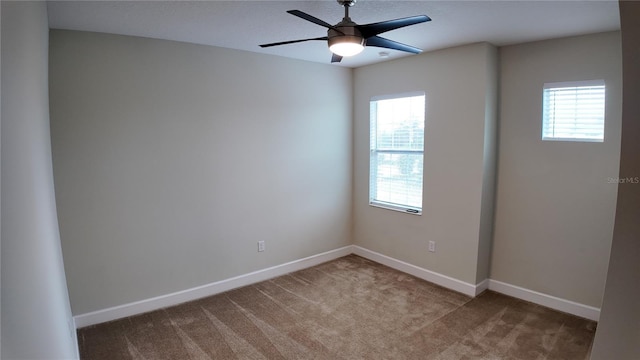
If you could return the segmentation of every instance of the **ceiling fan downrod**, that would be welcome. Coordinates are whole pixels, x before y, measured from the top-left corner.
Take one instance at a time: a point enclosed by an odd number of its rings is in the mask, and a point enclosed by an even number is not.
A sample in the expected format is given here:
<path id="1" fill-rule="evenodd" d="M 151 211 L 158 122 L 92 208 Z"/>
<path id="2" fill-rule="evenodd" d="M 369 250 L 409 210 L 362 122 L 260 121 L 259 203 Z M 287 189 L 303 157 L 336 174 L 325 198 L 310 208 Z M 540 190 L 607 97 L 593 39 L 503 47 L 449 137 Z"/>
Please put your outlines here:
<path id="1" fill-rule="evenodd" d="M 355 6 L 356 0 L 337 0 L 337 1 L 340 5 L 344 7 L 345 11 L 345 18 L 349 18 L 349 7 Z"/>

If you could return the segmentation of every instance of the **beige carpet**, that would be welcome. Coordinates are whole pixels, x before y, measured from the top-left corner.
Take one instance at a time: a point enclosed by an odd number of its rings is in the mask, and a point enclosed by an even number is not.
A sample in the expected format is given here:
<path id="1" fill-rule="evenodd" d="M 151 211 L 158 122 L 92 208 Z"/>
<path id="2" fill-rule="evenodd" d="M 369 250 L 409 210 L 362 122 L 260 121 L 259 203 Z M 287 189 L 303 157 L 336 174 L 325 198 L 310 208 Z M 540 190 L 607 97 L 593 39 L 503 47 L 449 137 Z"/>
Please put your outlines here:
<path id="1" fill-rule="evenodd" d="M 84 328 L 78 330 L 81 358 L 89 360 L 115 359 L 424 359 L 587 359 L 595 331 L 594 322 L 488 291 L 473 299 L 356 256 L 351 255 L 318 266 L 218 295 L 133 317 Z"/>

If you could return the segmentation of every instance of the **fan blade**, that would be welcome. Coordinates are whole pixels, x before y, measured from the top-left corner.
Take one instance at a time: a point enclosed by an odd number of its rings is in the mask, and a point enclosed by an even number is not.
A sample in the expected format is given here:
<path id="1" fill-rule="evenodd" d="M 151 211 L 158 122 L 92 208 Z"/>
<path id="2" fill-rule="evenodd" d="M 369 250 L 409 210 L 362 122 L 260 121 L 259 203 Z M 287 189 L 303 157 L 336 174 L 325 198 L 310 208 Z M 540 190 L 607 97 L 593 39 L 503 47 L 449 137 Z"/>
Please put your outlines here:
<path id="1" fill-rule="evenodd" d="M 416 16 L 398 19 L 362 25 L 358 25 L 356 26 L 363 36 L 363 37 L 367 38 L 392 30 L 429 21 L 431 20 L 428 16 L 424 15 Z"/>
<path id="2" fill-rule="evenodd" d="M 319 37 L 317 38 L 313 38 L 296 40 L 279 42 L 275 43 L 263 44 L 259 46 L 263 48 L 269 47 L 282 45 L 301 42 L 317 40 L 328 40 L 328 37 Z"/>
<path id="3" fill-rule="evenodd" d="M 418 54 L 422 52 L 422 50 L 418 48 L 414 47 L 377 36 L 372 36 L 374 37 L 367 38 L 365 42 L 366 46 L 371 46 L 391 49 L 403 51 L 411 53 Z"/>
<path id="4" fill-rule="evenodd" d="M 331 63 L 341 62 L 341 61 L 343 57 L 339 55 L 335 54 L 332 55 Z"/>
<path id="5" fill-rule="evenodd" d="M 313 16 L 303 12 L 299 10 L 290 10 L 286 12 L 288 13 L 306 20 L 316 24 L 336 31 L 339 33 L 344 35 L 344 33 L 340 30 L 334 26 L 319 19 Z"/>

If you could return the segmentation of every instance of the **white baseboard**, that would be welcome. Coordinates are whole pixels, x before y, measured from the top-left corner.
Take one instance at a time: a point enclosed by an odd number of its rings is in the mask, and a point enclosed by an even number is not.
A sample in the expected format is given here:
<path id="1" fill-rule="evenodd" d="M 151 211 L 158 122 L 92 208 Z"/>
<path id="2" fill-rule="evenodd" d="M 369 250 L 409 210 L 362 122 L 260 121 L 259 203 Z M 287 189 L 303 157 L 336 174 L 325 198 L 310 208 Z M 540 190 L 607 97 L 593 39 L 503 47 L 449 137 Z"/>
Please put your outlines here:
<path id="1" fill-rule="evenodd" d="M 70 333 L 71 338 L 74 345 L 74 355 L 73 359 L 80 359 L 80 352 L 78 339 L 77 334 L 77 327 L 76 322 L 74 317 L 72 317 L 67 321 L 69 321 Z"/>
<path id="2" fill-rule="evenodd" d="M 76 327 L 80 328 L 126 317 L 143 313 L 186 302 L 221 293 L 230 290 L 262 281 L 307 268 L 345 256 L 352 254 L 352 246 L 347 246 L 283 264 L 256 271 L 246 274 L 181 291 L 131 303 L 121 305 L 80 315 L 74 316 Z"/>
<path id="3" fill-rule="evenodd" d="M 486 279 L 475 285 L 435 272 L 428 270 L 356 245 L 350 245 L 344 247 L 290 262 L 186 290 L 79 315 L 73 317 L 76 328 L 80 328 L 139 314 L 221 293 L 230 290 L 262 281 L 327 262 L 350 254 L 354 254 L 463 294 L 473 297 L 488 289 L 517 298 L 595 321 L 599 319 L 600 309 L 491 279 Z"/>
<path id="4" fill-rule="evenodd" d="M 360 256 L 395 269 L 412 275 L 422 279 L 469 296 L 474 297 L 480 293 L 479 290 L 482 284 L 486 288 L 485 280 L 478 285 L 474 285 L 442 274 L 425 269 L 385 255 L 354 245 L 353 248 L 353 253 Z"/>
<path id="5" fill-rule="evenodd" d="M 464 294 L 473 297 L 488 289 L 516 298 L 595 321 L 599 321 L 600 309 L 595 307 L 590 306 L 527 289 L 495 280 L 490 279 L 486 279 L 475 285 L 471 284 L 425 269 L 358 246 L 353 245 L 353 253 L 379 263 L 447 288 Z"/>
<path id="6" fill-rule="evenodd" d="M 503 294 L 527 301 L 550 308 L 592 320 L 599 321 L 600 309 L 568 300 L 549 295 L 495 280 L 489 280 L 489 289 Z"/>
<path id="7" fill-rule="evenodd" d="M 490 279 L 486 279 L 476 285 L 475 286 L 475 295 L 473 296 L 476 296 L 483 292 L 484 291 L 489 289 Z"/>

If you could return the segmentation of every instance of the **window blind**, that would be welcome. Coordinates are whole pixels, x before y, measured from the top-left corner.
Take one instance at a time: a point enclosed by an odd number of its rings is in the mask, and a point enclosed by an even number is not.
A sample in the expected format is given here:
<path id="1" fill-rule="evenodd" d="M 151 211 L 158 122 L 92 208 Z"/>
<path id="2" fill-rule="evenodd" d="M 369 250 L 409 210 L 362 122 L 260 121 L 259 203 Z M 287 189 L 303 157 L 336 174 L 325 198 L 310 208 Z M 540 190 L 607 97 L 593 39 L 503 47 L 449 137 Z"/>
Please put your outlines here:
<path id="1" fill-rule="evenodd" d="M 370 103 L 370 205 L 417 214 L 421 213 L 422 203 L 424 132 L 425 95 L 412 93 L 402 95 L 373 98 Z"/>
<path id="2" fill-rule="evenodd" d="M 603 80 L 566 83 L 555 83 L 545 84 L 543 92 L 543 115 L 542 140 L 593 141 L 603 142 L 604 138 L 605 88 Z"/>

